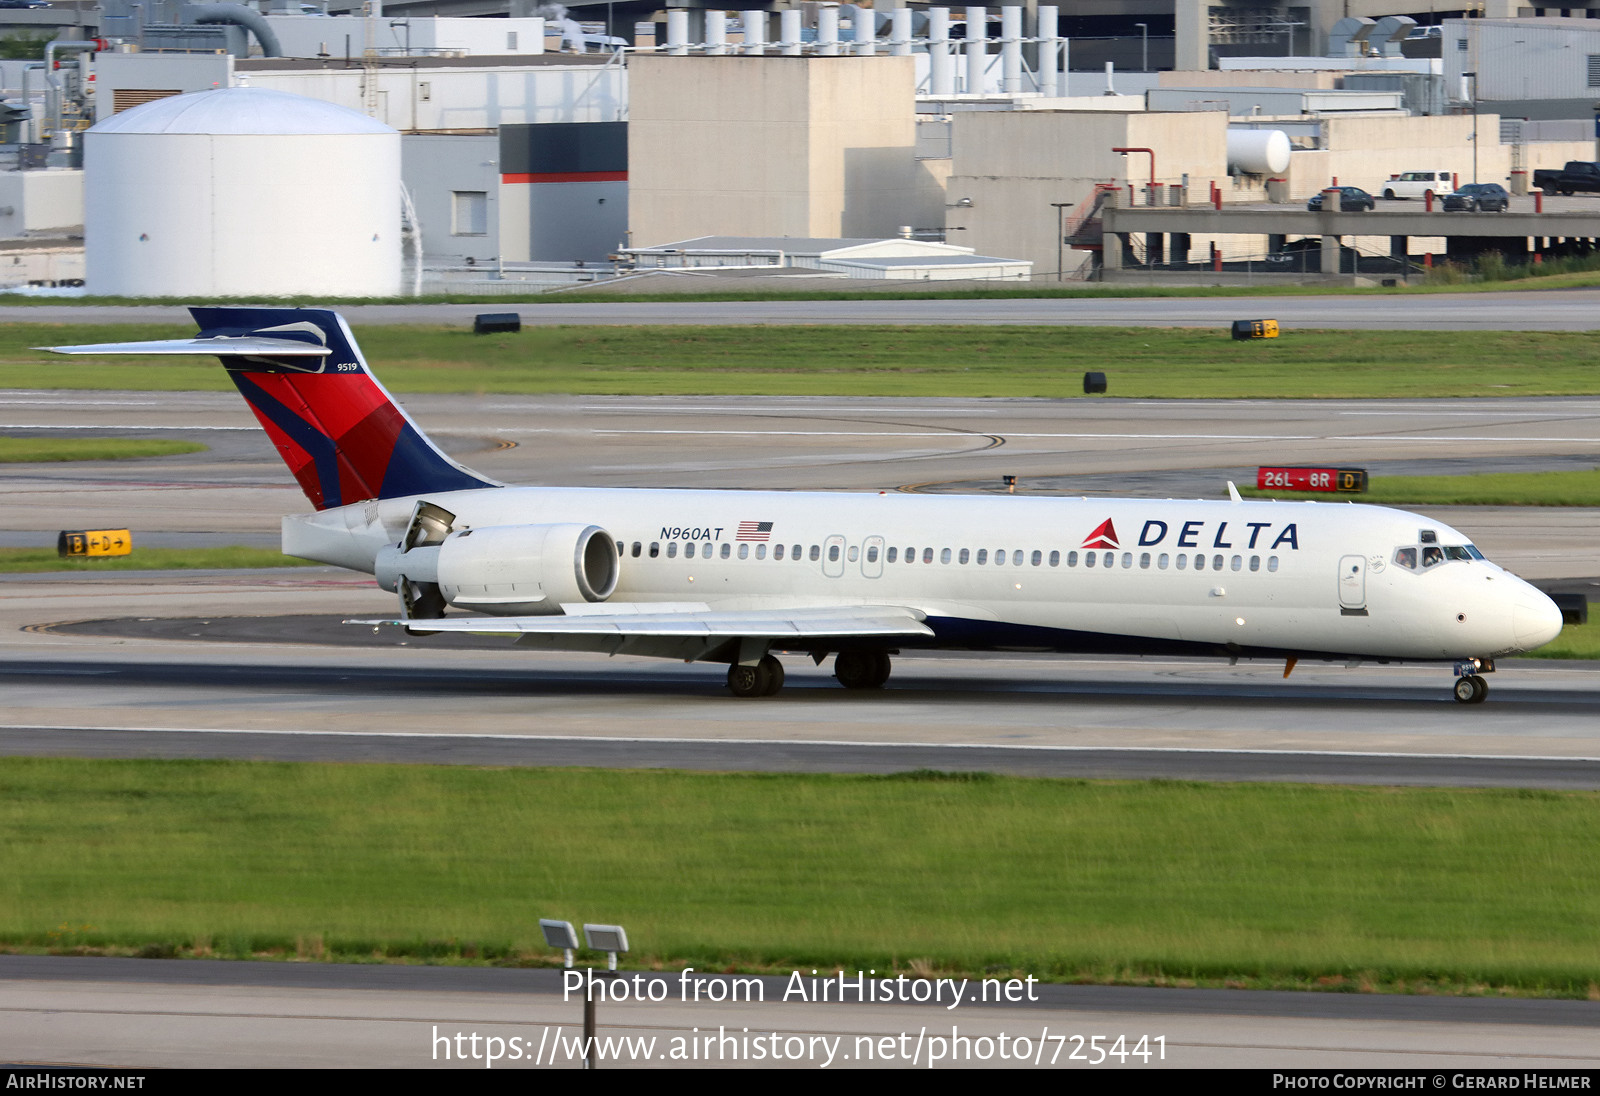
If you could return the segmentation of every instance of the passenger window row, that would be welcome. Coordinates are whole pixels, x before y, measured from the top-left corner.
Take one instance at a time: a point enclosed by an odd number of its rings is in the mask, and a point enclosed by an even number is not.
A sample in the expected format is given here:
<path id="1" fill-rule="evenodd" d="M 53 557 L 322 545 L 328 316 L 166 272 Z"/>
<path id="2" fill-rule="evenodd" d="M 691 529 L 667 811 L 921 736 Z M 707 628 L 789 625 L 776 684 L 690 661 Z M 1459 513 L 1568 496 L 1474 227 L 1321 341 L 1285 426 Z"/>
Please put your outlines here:
<path id="1" fill-rule="evenodd" d="M 937 556 L 941 564 L 1009 566 L 1058 567 L 1064 562 L 1068 568 L 1133 569 L 1136 557 L 1133 552 L 1068 551 L 1064 560 L 1060 551 L 1005 549 L 942 549 L 906 547 L 902 553 L 898 547 L 888 547 L 883 555 L 885 563 L 932 564 Z M 1208 556 L 1204 553 L 1168 555 L 1144 552 L 1137 555 L 1138 569 L 1203 570 L 1261 571 L 1263 559 L 1259 555 Z M 665 558 L 678 558 L 680 542 L 684 558 L 729 559 L 734 556 L 734 545 L 726 542 L 719 544 L 666 541 Z M 795 544 L 786 553 L 786 545 L 778 544 L 771 547 L 772 560 L 819 561 L 822 557 L 822 546 Z M 619 553 L 638 558 L 647 552 L 644 543 L 635 541 L 629 554 L 626 543 L 618 543 Z M 1396 562 L 1415 567 L 1415 549 L 1400 549 Z M 833 543 L 827 547 L 828 562 L 839 562 L 842 546 Z M 648 544 L 647 557 L 654 559 L 663 555 L 660 541 Z M 754 544 L 754 559 L 768 559 L 768 544 Z M 868 546 L 865 556 L 867 563 L 879 562 L 879 546 Z M 737 544 L 737 558 L 750 559 L 752 544 Z M 1275 572 L 1279 569 L 1279 556 L 1266 556 L 1266 571 Z M 848 552 L 849 561 L 857 562 L 859 549 L 852 545 Z M 1413 563 L 1405 564 L 1405 552 L 1411 552 Z"/>

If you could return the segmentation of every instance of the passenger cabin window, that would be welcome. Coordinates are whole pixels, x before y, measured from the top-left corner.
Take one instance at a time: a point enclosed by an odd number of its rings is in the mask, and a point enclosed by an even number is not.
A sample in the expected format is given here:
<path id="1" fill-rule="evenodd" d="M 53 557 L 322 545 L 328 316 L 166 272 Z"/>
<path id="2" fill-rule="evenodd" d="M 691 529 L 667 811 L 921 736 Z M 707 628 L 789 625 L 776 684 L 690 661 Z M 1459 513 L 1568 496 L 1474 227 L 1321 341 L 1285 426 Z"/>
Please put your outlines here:
<path id="1" fill-rule="evenodd" d="M 774 545 L 773 554 L 774 561 L 782 561 L 785 557 L 785 545 L 781 544 Z"/>
<path id="2" fill-rule="evenodd" d="M 1042 551 L 1038 550 L 1034 550 L 1031 555 L 1031 564 L 1036 567 L 1041 565 L 1043 561 Z"/>
<path id="3" fill-rule="evenodd" d="M 923 549 L 922 563 L 929 564 L 933 563 L 934 548 L 928 547 Z"/>
<path id="4" fill-rule="evenodd" d="M 667 544 L 666 554 L 668 559 L 677 557 L 678 541 L 669 541 Z"/>
<path id="5" fill-rule="evenodd" d="M 660 552 L 660 547 L 659 542 L 651 542 L 649 549 L 649 557 L 653 559 L 658 557 Z"/>
<path id="6" fill-rule="evenodd" d="M 741 560 L 748 559 L 750 547 L 748 544 L 740 544 L 738 550 L 738 556 Z"/>
<path id="7" fill-rule="evenodd" d="M 868 547 L 866 557 L 868 563 L 877 563 L 879 555 L 879 551 L 878 546 L 874 545 Z"/>
<path id="8" fill-rule="evenodd" d="M 764 544 L 757 544 L 755 554 L 757 560 L 765 559 L 767 551 L 767 546 Z"/>
<path id="9" fill-rule="evenodd" d="M 1070 551 L 1067 555 L 1067 566 L 1072 569 L 1078 565 L 1079 555 L 1077 551 Z"/>
<path id="10" fill-rule="evenodd" d="M 831 545 L 828 549 L 828 558 L 829 562 L 837 562 L 840 557 L 839 545 Z"/>
<path id="11" fill-rule="evenodd" d="M 792 559 L 799 562 L 802 558 L 802 545 L 797 544 L 792 546 Z"/>
<path id="12" fill-rule="evenodd" d="M 965 565 L 969 562 L 970 556 L 970 550 L 965 548 L 960 550 L 958 560 L 959 564 Z"/>
<path id="13" fill-rule="evenodd" d="M 820 547 L 816 545 L 811 545 L 809 552 L 809 557 L 810 561 L 815 562 L 820 559 Z"/>
<path id="14" fill-rule="evenodd" d="M 979 549 L 976 554 L 976 565 L 986 565 L 988 561 L 988 549 Z"/>
<path id="15" fill-rule="evenodd" d="M 898 549 L 895 547 L 889 547 L 886 551 L 886 563 L 893 563 L 897 562 L 898 554 Z"/>
<path id="16" fill-rule="evenodd" d="M 942 548 L 940 555 L 940 562 L 947 565 L 951 562 L 952 554 L 951 549 L 947 548 Z"/>
<path id="17" fill-rule="evenodd" d="M 1279 558 L 1275 556 L 1270 556 L 1268 559 L 1268 572 L 1275 572 L 1278 570 Z"/>
<path id="18" fill-rule="evenodd" d="M 858 559 L 858 553 L 859 551 L 858 546 L 851 545 L 848 550 L 848 558 L 849 562 L 856 562 Z"/>
<path id="19" fill-rule="evenodd" d="M 633 542 L 631 551 L 631 555 L 635 558 L 641 557 L 642 547 L 642 542 Z"/>
<path id="20" fill-rule="evenodd" d="M 1061 553 L 1057 550 L 1051 550 L 1049 557 L 1049 566 L 1056 567 L 1060 564 Z"/>
<path id="21" fill-rule="evenodd" d="M 721 547 L 720 554 L 721 558 L 725 560 L 730 558 L 731 554 L 731 545 L 725 542 Z"/>
<path id="22" fill-rule="evenodd" d="M 696 553 L 696 546 L 693 542 L 689 542 L 685 546 L 684 552 L 685 558 L 694 558 Z"/>

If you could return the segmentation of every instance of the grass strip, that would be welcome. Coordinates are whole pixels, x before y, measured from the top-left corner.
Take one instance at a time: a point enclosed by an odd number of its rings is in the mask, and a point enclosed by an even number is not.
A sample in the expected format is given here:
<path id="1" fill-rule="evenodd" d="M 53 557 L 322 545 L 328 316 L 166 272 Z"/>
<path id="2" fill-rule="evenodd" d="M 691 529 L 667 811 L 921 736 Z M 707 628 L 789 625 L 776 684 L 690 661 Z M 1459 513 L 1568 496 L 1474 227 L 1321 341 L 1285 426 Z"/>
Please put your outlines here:
<path id="1" fill-rule="evenodd" d="M 1390 505 L 1547 506 L 1600 507 L 1600 469 L 1528 473 L 1484 473 L 1460 475 L 1372 476 L 1366 493 L 1355 495 L 1264 490 L 1240 486 L 1242 496 L 1285 500 L 1342 501 L 1348 499 L 1363 503 Z"/>
<path id="2" fill-rule="evenodd" d="M 1593 660 L 1600 659 L 1600 616 L 1588 623 L 1580 625 L 1568 624 L 1553 642 L 1520 657 L 1540 659 L 1558 659 Z"/>
<path id="3" fill-rule="evenodd" d="M 17 950 L 426 961 L 559 962 L 539 941 L 537 917 L 621 923 L 629 930 L 633 964 L 661 968 L 1032 973 L 1046 979 L 1136 983 L 1270 985 L 1571 996 L 1600 995 L 1600 938 L 1593 930 L 1600 893 L 1600 794 L 1496 790 L 1049 780 L 919 772 L 892 777 L 266 763 L 0 758 L 0 943 Z"/>
<path id="4" fill-rule="evenodd" d="M 1086 328 L 1031 326 L 815 326 L 536 327 L 507 336 L 474 336 L 466 329 L 435 326 L 367 327 L 357 333 L 386 386 L 398 392 L 537 394 L 728 394 L 850 396 L 1081 397 L 1083 371 L 1107 370 L 1111 395 L 1138 398 L 1340 398 L 1600 394 L 1600 374 L 1592 366 L 1592 335 L 1575 332 L 1497 332 L 1291 331 L 1279 339 L 1234 343 L 1224 331 L 1195 328 Z M 189 325 L 14 325 L 0 327 L 0 387 L 165 390 L 227 390 L 227 375 L 211 359 L 52 358 L 31 346 L 192 336 Z"/>
<path id="5" fill-rule="evenodd" d="M 135 545 L 129 555 L 87 558 L 59 558 L 53 548 L 0 548 L 0 573 L 123 571 L 147 570 L 231 569 L 318 566 L 314 562 L 284 555 L 276 549 L 236 546 L 209 548 L 166 548 L 138 547 L 135 532 Z"/>
<path id="6" fill-rule="evenodd" d="M 0 436 L 0 463 L 27 463 L 119 460 L 123 459 L 166 456 L 204 451 L 208 447 L 199 443 L 166 439 L 115 438 L 84 438 L 12 437 Z"/>

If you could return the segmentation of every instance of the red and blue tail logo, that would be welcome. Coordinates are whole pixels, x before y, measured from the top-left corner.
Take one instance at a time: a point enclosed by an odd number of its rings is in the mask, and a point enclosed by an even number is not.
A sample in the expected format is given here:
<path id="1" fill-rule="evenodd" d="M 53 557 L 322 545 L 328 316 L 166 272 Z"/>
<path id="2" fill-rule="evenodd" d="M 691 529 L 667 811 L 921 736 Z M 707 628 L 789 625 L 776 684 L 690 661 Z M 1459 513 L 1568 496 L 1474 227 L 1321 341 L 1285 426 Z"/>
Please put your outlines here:
<path id="1" fill-rule="evenodd" d="M 279 340 L 326 347 L 326 355 L 218 355 L 312 504 L 320 510 L 365 500 L 499 486 L 451 460 L 420 432 L 368 369 L 343 318 L 330 310 L 216 307 L 194 307 L 190 311 L 201 329 L 198 338 Z"/>

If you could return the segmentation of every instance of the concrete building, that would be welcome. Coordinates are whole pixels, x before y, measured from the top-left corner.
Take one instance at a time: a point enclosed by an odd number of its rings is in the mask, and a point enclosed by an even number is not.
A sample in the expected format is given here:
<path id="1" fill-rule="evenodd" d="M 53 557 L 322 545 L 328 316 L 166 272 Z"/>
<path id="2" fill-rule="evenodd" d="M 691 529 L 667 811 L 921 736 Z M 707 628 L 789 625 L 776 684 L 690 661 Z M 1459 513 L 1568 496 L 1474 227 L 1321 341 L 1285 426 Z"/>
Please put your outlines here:
<path id="1" fill-rule="evenodd" d="M 1600 91 L 1600 18 L 1515 18 L 1511 19 L 1454 19 L 1444 22 L 1442 59 L 1446 85 L 1451 96 L 1463 105 L 1475 102 L 1479 112 L 1531 119 L 1592 118 Z"/>
<path id="2" fill-rule="evenodd" d="M 1187 184 L 1188 192 L 1206 195 L 1213 184 L 1231 187 L 1226 161 L 1227 114 L 1219 112 L 1147 113 L 1064 111 L 966 112 L 953 118 L 953 152 L 947 207 L 949 236 L 986 254 L 1012 256 L 1032 262 L 1036 277 L 1053 278 L 1063 267 L 1070 273 L 1090 256 L 1058 246 L 1058 226 L 1069 229 L 1093 201 L 1097 183 L 1149 185 L 1152 175 L 1162 190 Z M 1112 151 L 1116 148 L 1141 149 L 1126 155 Z"/>
<path id="3" fill-rule="evenodd" d="M 629 212 L 632 241 L 637 247 L 706 235 L 826 237 L 888 237 L 904 226 L 938 226 L 943 218 L 942 160 L 918 160 L 911 57 L 639 56 L 630 63 Z"/>

